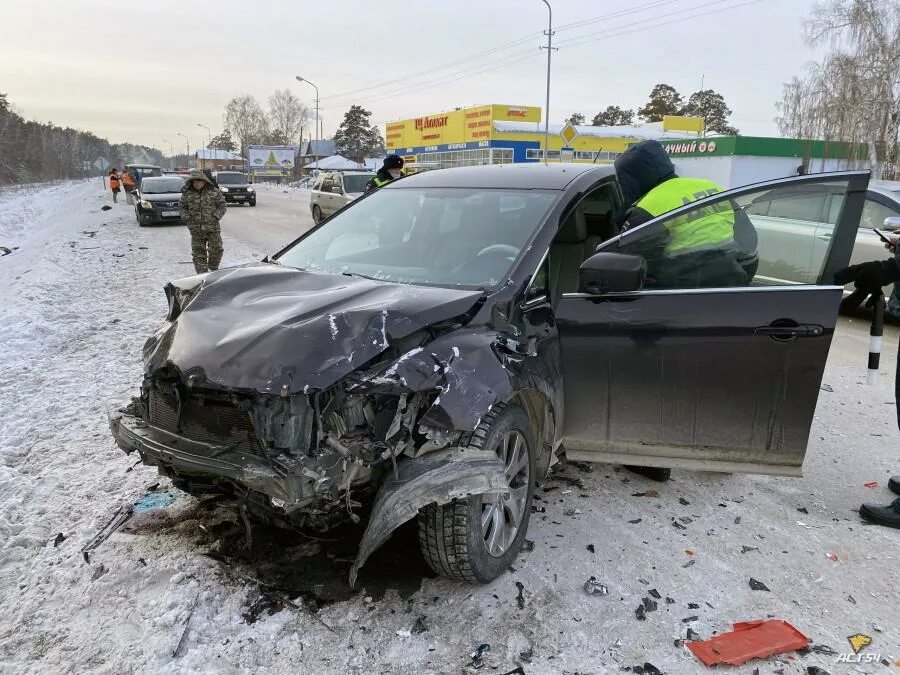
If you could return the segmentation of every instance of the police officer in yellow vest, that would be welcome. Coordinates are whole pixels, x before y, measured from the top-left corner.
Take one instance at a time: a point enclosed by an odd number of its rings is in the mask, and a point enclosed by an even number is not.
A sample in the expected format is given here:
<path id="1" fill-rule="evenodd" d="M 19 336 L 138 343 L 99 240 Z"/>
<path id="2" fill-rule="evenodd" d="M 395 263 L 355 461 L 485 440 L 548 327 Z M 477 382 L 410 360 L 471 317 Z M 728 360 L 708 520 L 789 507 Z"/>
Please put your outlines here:
<path id="1" fill-rule="evenodd" d="M 403 159 L 399 156 L 395 154 L 390 154 L 384 158 L 383 165 L 372 179 L 367 182 L 365 190 L 366 193 L 382 187 L 395 180 L 403 176 L 402 170 L 404 165 Z"/>
<path id="2" fill-rule="evenodd" d="M 648 285 L 657 288 L 675 288 L 726 287 L 747 285 L 756 272 L 756 233 L 748 217 L 730 202 L 726 201 L 666 222 L 659 232 L 646 237 L 638 247 L 648 264 Z M 630 146 L 615 162 L 617 176 L 628 207 L 618 218 L 626 229 L 633 228 L 662 214 L 723 191 L 721 187 L 711 180 L 679 177 L 664 147 L 656 141 L 645 141 Z"/>

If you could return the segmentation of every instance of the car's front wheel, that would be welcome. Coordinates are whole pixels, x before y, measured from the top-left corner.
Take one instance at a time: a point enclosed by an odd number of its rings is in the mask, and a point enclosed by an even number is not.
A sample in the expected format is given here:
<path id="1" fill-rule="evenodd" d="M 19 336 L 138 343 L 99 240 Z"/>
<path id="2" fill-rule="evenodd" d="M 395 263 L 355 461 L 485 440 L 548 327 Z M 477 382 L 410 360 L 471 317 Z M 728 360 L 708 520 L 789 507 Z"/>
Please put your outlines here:
<path id="1" fill-rule="evenodd" d="M 320 208 L 318 205 L 314 205 L 312 209 L 312 216 L 314 223 L 319 224 L 322 219 L 322 213 Z"/>
<path id="2" fill-rule="evenodd" d="M 419 541 L 424 558 L 432 569 L 439 574 L 457 579 L 487 583 L 504 573 L 520 551 L 529 522 L 535 477 L 535 456 L 537 436 L 526 413 L 520 407 L 499 405 L 489 413 L 468 440 L 468 446 L 495 451 L 505 467 L 508 490 L 505 494 L 472 496 L 443 505 L 432 504 L 419 511 Z"/>

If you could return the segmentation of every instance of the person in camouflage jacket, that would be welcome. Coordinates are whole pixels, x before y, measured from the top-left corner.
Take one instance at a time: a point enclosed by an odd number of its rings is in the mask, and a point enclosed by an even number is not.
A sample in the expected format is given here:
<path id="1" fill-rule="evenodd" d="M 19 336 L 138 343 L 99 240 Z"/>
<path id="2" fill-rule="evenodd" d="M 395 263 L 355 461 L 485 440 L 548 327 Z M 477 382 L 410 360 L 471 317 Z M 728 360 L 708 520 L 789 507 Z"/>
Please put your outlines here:
<path id="1" fill-rule="evenodd" d="M 188 228 L 191 238 L 192 259 L 197 273 L 203 273 L 218 269 L 223 253 L 223 246 L 219 221 L 226 212 L 226 201 L 223 195 L 204 172 L 195 170 L 191 172 L 182 189 L 180 203 L 182 219 Z"/>

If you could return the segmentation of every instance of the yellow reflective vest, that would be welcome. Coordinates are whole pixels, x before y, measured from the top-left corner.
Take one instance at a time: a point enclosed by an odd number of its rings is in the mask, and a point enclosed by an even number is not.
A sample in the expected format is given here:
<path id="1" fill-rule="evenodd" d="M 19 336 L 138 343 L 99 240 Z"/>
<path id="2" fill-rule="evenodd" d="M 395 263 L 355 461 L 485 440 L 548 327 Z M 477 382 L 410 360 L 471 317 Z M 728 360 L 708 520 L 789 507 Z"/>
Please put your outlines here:
<path id="1" fill-rule="evenodd" d="M 670 234 L 670 240 L 665 250 L 668 255 L 679 255 L 698 251 L 718 248 L 734 239 L 734 212 L 731 204 L 727 201 L 696 210 L 685 216 L 672 219 L 664 223 Z M 723 191 L 715 182 L 704 179 L 676 177 L 663 182 L 651 190 L 634 205 L 654 217 Z"/>

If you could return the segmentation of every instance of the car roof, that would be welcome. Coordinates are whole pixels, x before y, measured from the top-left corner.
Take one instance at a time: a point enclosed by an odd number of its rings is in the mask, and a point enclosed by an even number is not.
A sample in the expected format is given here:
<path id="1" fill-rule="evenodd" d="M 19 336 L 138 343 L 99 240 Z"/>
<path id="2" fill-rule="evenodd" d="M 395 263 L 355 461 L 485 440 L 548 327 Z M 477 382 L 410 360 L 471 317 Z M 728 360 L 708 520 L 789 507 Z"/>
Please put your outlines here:
<path id="1" fill-rule="evenodd" d="M 869 188 L 872 190 L 888 197 L 895 201 L 900 202 L 900 181 L 873 180 L 869 182 Z"/>
<path id="2" fill-rule="evenodd" d="M 143 164 L 137 163 L 132 163 L 124 165 L 127 167 L 140 168 L 144 168 L 161 169 L 158 165 Z"/>
<path id="3" fill-rule="evenodd" d="M 603 165 L 564 163 L 545 164 L 534 162 L 527 163 L 475 166 L 433 170 L 410 175 L 400 180 L 391 183 L 381 189 L 395 189 L 429 187 L 536 189 L 561 190 L 578 177 L 591 172 L 598 178 L 616 174 L 613 165 Z"/>

